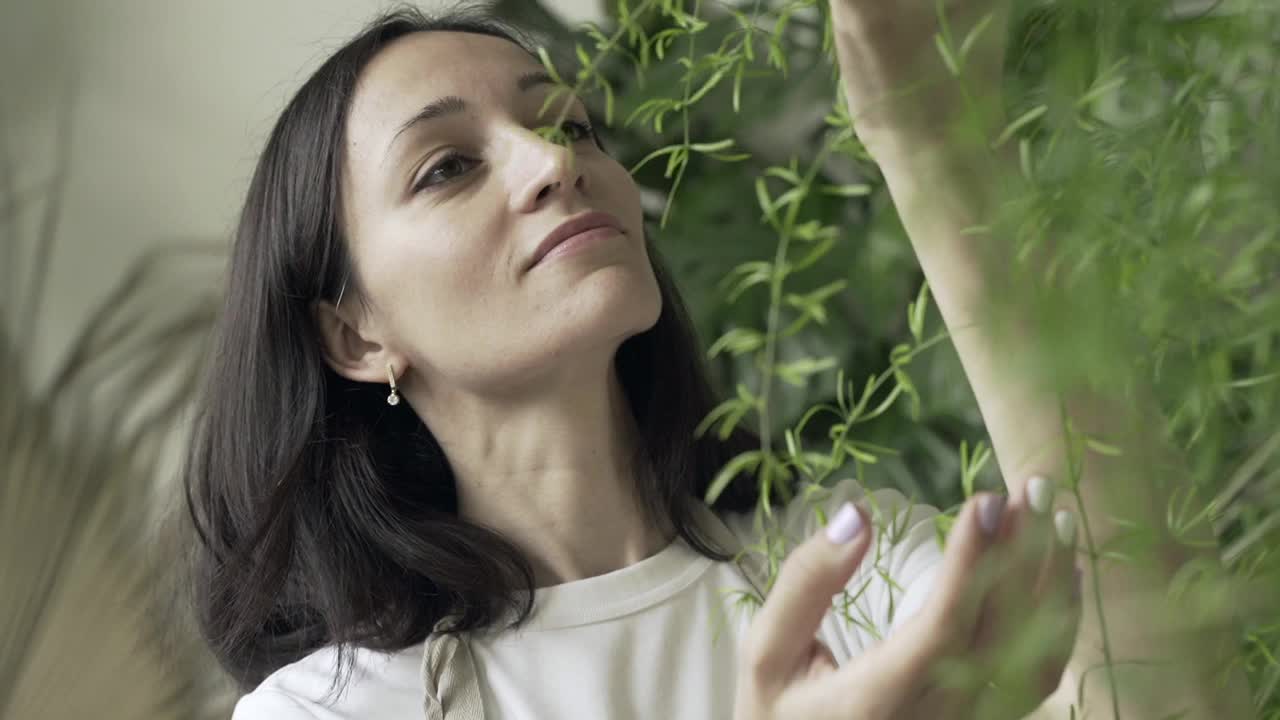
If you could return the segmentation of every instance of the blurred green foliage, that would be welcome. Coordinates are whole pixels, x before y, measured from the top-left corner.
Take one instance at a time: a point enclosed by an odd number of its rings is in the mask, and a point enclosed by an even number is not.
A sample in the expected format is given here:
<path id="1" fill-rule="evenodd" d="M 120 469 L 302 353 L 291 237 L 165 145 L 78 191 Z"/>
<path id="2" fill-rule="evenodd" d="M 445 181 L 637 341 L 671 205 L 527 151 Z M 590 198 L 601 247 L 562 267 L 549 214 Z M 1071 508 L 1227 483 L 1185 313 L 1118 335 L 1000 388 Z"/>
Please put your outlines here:
<path id="1" fill-rule="evenodd" d="M 498 1 L 499 14 L 538 33 L 549 51 L 545 60 L 589 103 L 608 148 L 646 190 L 650 231 L 671 264 L 707 345 L 726 403 L 706 422 L 707 432 L 739 421 L 763 432 L 762 448 L 731 463 L 721 481 L 745 471 L 792 488 L 853 472 L 868 486 L 892 485 L 925 502 L 950 509 L 976 488 L 1002 487 L 963 371 L 922 291 L 922 274 L 875 167 L 856 141 L 839 92 L 825 2 L 813 0 L 612 0 L 603 26 L 564 27 L 536 1 Z M 1155 390 L 1167 433 L 1191 464 L 1190 482 L 1173 490 L 1166 523 L 1177 538 L 1211 524 L 1232 578 L 1265 597 L 1280 598 L 1280 421 L 1280 71 L 1280 10 L 1265 2 L 1173 3 L 1163 0 L 1029 0 L 1016 4 L 1006 65 L 1006 116 L 1014 120 L 992 139 L 1018 155 L 1025 184 L 1005 202 L 997 228 L 1009 236 L 1009 285 L 1050 329 L 1036 359 L 1065 383 L 1125 384 L 1135 377 Z M 1242 654 L 1261 717 L 1280 717 L 1280 617 L 1272 600 L 1242 605 Z M 1024 255 L 1045 251 L 1045 238 L 1053 238 L 1048 275 L 1022 278 Z M 1065 305 L 1035 291 L 1036 283 L 1065 287 L 1072 301 Z M 1221 578 L 1187 569 L 1182 587 L 1212 584 Z M 1099 552 L 1124 559 L 1122 543 Z"/>
<path id="2" fill-rule="evenodd" d="M 922 284 L 924 278 L 876 169 L 858 145 L 838 91 L 824 0 L 609 0 L 603 26 L 568 28 L 539 0 L 497 0 L 495 12 L 540 37 L 567 83 L 580 87 L 607 147 L 643 187 L 650 232 L 670 263 L 706 344 L 727 404 L 708 423 L 708 433 L 735 421 L 763 430 L 764 447 L 737 464 L 792 488 L 854 473 L 868 486 L 891 486 L 939 508 L 951 508 L 977 488 L 1001 488 L 974 399 Z M 1009 128 L 997 135 L 1019 155 L 1027 186 L 1009 201 L 1001 227 L 1010 231 L 1010 276 L 1018 274 L 1018 255 L 1054 238 L 1053 273 L 1073 291 L 1070 308 L 1044 302 L 1036 311 L 1059 331 L 1045 338 L 1040 359 L 1063 377 L 1106 381 L 1134 370 L 1155 389 L 1168 432 L 1191 464 L 1191 482 L 1175 489 L 1166 520 L 1177 535 L 1210 523 L 1234 586 L 1204 568 L 1188 568 L 1173 590 L 1213 596 L 1213 584 L 1234 588 L 1217 601 L 1240 608 L 1241 654 L 1261 717 L 1280 718 L 1280 559 L 1280 176 L 1280 11 L 1261 0 L 1191 4 L 1152 0 L 1023 0 L 1015 16 L 1006 68 Z M 0 654 L 7 712 L 91 707 L 123 668 L 111 659 L 130 656 L 149 678 L 113 716 L 190 716 L 210 678 L 189 638 L 157 638 L 151 629 L 99 638 L 105 630 L 146 626 L 147 603 L 46 603 L 85 587 L 142 598 L 168 558 L 148 554 L 147 508 L 125 500 L 146 492 L 163 433 L 187 398 L 217 293 L 165 292 L 153 277 L 184 277 L 160 254 L 143 264 L 92 322 L 47 392 L 32 396 L 21 381 L 6 383 L 0 402 L 4 547 L 5 587 L 12 595 Z M 15 337 L 29 344 L 38 309 L 8 297 L 0 363 L 14 379 L 27 376 Z M 103 407 L 135 409 L 133 423 L 113 417 L 56 428 L 53 419 L 79 417 L 68 405 L 115 386 Z M 5 271 L 16 274 L 16 215 L 30 210 L 9 183 L 0 188 Z M 46 693 L 65 668 L 66 647 L 82 647 L 87 637 L 95 654 L 77 650 L 83 693 Z M 177 382 L 145 405 L 133 394 L 159 368 L 177 369 Z M 79 546 L 101 553 L 71 567 Z"/>

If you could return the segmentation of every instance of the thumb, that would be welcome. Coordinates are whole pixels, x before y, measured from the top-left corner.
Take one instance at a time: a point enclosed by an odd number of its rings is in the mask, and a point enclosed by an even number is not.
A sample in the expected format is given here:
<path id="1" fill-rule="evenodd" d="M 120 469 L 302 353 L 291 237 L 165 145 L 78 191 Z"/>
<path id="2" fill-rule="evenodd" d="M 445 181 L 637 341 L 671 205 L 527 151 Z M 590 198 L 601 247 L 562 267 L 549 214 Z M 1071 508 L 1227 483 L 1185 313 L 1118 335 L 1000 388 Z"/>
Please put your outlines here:
<path id="1" fill-rule="evenodd" d="M 820 622 L 831 606 L 833 596 L 841 592 L 866 553 L 870 535 L 864 512 L 852 503 L 845 503 L 823 530 L 816 533 L 792 551 L 783 564 L 766 601 L 753 620 L 746 643 L 744 658 L 758 685 L 785 681 L 800 662 L 808 658 Z"/>

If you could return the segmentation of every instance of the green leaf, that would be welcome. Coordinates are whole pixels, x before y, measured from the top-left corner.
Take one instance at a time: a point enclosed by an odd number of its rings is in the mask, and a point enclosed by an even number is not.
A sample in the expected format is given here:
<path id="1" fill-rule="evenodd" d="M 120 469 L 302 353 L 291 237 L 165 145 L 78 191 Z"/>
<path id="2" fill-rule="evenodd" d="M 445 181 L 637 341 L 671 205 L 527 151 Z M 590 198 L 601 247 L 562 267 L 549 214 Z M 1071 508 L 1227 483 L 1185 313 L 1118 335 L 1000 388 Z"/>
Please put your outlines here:
<path id="1" fill-rule="evenodd" d="M 811 220 L 804 223 L 794 226 L 791 234 L 794 239 L 805 241 L 812 241 L 820 239 L 836 239 L 839 235 L 839 228 L 832 225 L 826 225 L 817 220 Z"/>
<path id="2" fill-rule="evenodd" d="M 740 112 L 740 102 L 742 81 L 745 68 L 745 64 L 739 63 L 735 72 L 732 90 L 732 107 L 736 115 Z"/>
<path id="3" fill-rule="evenodd" d="M 539 45 L 537 53 L 547 72 L 556 83 L 560 85 L 566 85 L 566 83 L 562 80 L 551 59 L 545 47 Z"/>
<path id="4" fill-rule="evenodd" d="M 905 343 L 900 343 L 892 348 L 890 354 L 890 360 L 892 365 L 896 366 L 903 365 L 910 362 L 913 350 L 912 346 Z"/>
<path id="5" fill-rule="evenodd" d="M 1008 125 L 992 144 L 993 148 L 1000 147 L 1024 127 L 1047 113 L 1048 107 L 1042 104 L 1028 111 Z"/>
<path id="6" fill-rule="evenodd" d="M 832 249 L 837 241 L 835 237 L 828 237 L 816 245 L 799 260 L 788 267 L 789 272 L 798 272 L 812 266 Z"/>
<path id="7" fill-rule="evenodd" d="M 775 369 L 776 374 L 789 384 L 802 387 L 807 383 L 808 379 L 811 375 L 836 367 L 837 363 L 835 357 L 825 357 L 820 359 L 810 358 L 803 358 L 792 362 L 776 364 Z"/>
<path id="8" fill-rule="evenodd" d="M 1276 372 L 1263 375 L 1231 381 L 1225 385 L 1233 389 L 1241 389 L 1265 384 L 1280 379 L 1280 372 Z"/>
<path id="9" fill-rule="evenodd" d="M 865 422 L 877 418 L 889 409 L 906 388 L 899 384 L 894 387 L 886 398 L 873 410 L 869 413 L 858 417 L 858 422 Z"/>
<path id="10" fill-rule="evenodd" d="M 773 204 L 768 192 L 764 177 L 757 177 L 755 184 L 756 194 L 758 203 L 763 212 L 762 219 L 766 220 L 774 229 L 779 229 L 779 224 Z"/>
<path id="11" fill-rule="evenodd" d="M 670 156 L 664 172 L 664 178 L 670 178 L 688 161 L 688 148 L 682 145 L 677 147 L 675 151 Z"/>
<path id="12" fill-rule="evenodd" d="M 708 157 L 726 162 L 737 162 L 746 160 L 754 157 L 749 153 L 708 153 Z"/>
<path id="13" fill-rule="evenodd" d="M 775 208 L 779 208 L 796 203 L 802 202 L 806 194 L 807 188 L 801 187 L 795 187 L 786 191 L 782 195 L 775 199 L 774 204 Z"/>
<path id="14" fill-rule="evenodd" d="M 733 328 L 722 335 L 707 351 L 708 357 L 713 358 L 723 352 L 728 351 L 732 357 L 755 351 L 763 347 L 765 343 L 765 338 L 764 334 L 756 330 L 748 328 Z"/>
<path id="15" fill-rule="evenodd" d="M 732 137 L 723 140 L 714 142 L 689 144 L 688 148 L 696 152 L 707 153 L 730 149 L 735 146 L 735 141 Z"/>
<path id="16" fill-rule="evenodd" d="M 1124 75 L 1099 84 L 1089 90 L 1076 101 L 1076 107 L 1082 108 L 1092 104 L 1103 96 L 1121 87 L 1126 84 L 1127 79 Z M 1173 104 L 1177 104 L 1176 100 Z"/>
<path id="17" fill-rule="evenodd" d="M 919 393 L 910 377 L 902 370 L 900 366 L 893 367 L 893 374 L 894 378 L 902 392 L 908 395 L 911 402 L 911 408 L 909 412 L 910 419 L 919 422 L 921 401 Z"/>
<path id="18" fill-rule="evenodd" d="M 668 28 L 655 34 L 652 39 L 652 45 L 655 56 L 660 60 L 664 60 L 665 51 L 667 47 L 679 37 L 685 34 L 678 28 Z"/>
<path id="19" fill-rule="evenodd" d="M 837 406 L 843 411 L 847 409 L 848 396 L 849 390 L 846 386 L 846 380 L 843 367 L 838 370 L 836 382 L 837 396 Z"/>
<path id="20" fill-rule="evenodd" d="M 929 298 L 927 279 L 922 285 L 915 301 L 909 304 L 908 310 L 910 331 L 917 344 L 922 342 L 924 320 Z"/>
<path id="21" fill-rule="evenodd" d="M 870 464 L 875 464 L 879 461 L 876 456 L 863 450 L 855 443 L 847 439 L 843 439 L 840 443 L 841 450 L 848 455 L 863 463 Z"/>
<path id="22" fill-rule="evenodd" d="M 691 105 L 697 102 L 713 88 L 717 85 L 728 71 L 727 67 L 717 71 L 692 95 L 684 103 L 685 106 Z"/>
<path id="23" fill-rule="evenodd" d="M 1114 445 L 1107 444 L 1093 438 L 1085 437 L 1084 439 L 1087 446 L 1097 453 L 1108 456 L 1117 457 L 1123 455 L 1122 450 Z"/>
<path id="24" fill-rule="evenodd" d="M 764 175 L 781 179 L 789 183 L 794 186 L 801 184 L 802 180 L 794 169 L 780 166 L 772 166 L 764 170 Z"/>
<path id="25" fill-rule="evenodd" d="M 660 97 L 647 100 L 635 109 L 628 117 L 624 123 L 627 127 L 638 118 L 651 119 L 658 117 L 660 113 L 670 110 L 674 102 L 668 98 L 662 98 Z"/>
<path id="26" fill-rule="evenodd" d="M 550 105 L 562 95 L 568 92 L 568 88 L 561 86 L 554 86 L 550 91 L 539 110 L 538 117 L 541 118 L 545 116 Z"/>
<path id="27" fill-rule="evenodd" d="M 991 456 L 991 450 L 986 445 L 984 441 L 979 441 L 975 446 L 971 456 L 969 452 L 967 441 L 962 440 L 960 450 L 961 484 L 965 499 L 973 496 L 975 489 L 976 478 Z"/>
<path id="28" fill-rule="evenodd" d="M 718 473 L 712 481 L 703 500 L 712 506 L 733 479 L 743 472 L 754 472 L 759 466 L 764 454 L 759 450 L 753 450 L 742 453 L 730 460 Z"/>
<path id="29" fill-rule="evenodd" d="M 994 13 L 989 13 L 980 20 L 970 31 L 962 42 L 959 52 L 959 56 L 962 61 L 966 60 L 973 47 L 981 36 L 989 26 L 995 17 Z"/>
<path id="30" fill-rule="evenodd" d="M 612 127 L 614 123 L 615 105 L 615 101 L 614 92 L 611 84 L 606 81 L 602 81 L 601 84 L 605 92 L 605 122 L 607 126 Z"/>
<path id="31" fill-rule="evenodd" d="M 818 189 L 825 194 L 846 197 L 862 197 L 870 194 L 872 190 L 871 186 L 867 184 L 846 184 L 842 185 L 821 185 Z"/>
<path id="32" fill-rule="evenodd" d="M 805 303 L 819 304 L 824 302 L 841 292 L 847 287 L 848 283 L 847 279 L 840 279 L 798 296 Z"/>
<path id="33" fill-rule="evenodd" d="M 875 377 L 869 377 L 857 402 L 848 414 L 850 418 L 859 418 L 869 402 L 877 384 Z"/>
<path id="34" fill-rule="evenodd" d="M 682 148 L 682 145 L 671 145 L 666 147 L 660 148 L 648 154 L 640 161 L 629 170 L 629 174 L 634 174 L 642 167 L 651 161 L 661 156 L 673 153 Z"/>
<path id="35" fill-rule="evenodd" d="M 960 66 L 941 34 L 935 34 L 934 39 L 935 45 L 949 72 L 954 77 L 960 76 Z"/>
<path id="36" fill-rule="evenodd" d="M 695 429 L 694 433 L 695 437 L 702 437 L 709 429 L 726 416 L 735 411 L 743 402 L 738 398 L 732 398 L 722 402 L 718 405 L 703 418 Z"/>
<path id="37" fill-rule="evenodd" d="M 734 302 L 747 290 L 754 286 L 766 283 L 772 278 L 773 268 L 772 263 L 765 261 L 751 261 L 742 264 L 735 268 L 725 279 L 721 284 L 721 288 L 729 288 L 726 300 L 730 303 Z"/>

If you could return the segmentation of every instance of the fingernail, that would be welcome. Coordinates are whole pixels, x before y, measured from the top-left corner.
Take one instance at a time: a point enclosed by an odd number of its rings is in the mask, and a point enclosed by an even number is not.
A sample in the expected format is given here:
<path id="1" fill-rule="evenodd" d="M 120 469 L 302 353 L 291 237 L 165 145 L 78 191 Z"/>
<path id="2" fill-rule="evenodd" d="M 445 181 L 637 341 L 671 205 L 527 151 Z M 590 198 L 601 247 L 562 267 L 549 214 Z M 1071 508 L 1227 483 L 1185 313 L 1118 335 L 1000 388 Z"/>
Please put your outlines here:
<path id="1" fill-rule="evenodd" d="M 981 528 L 986 535 L 994 535 L 999 526 L 1001 516 L 1006 500 L 1003 495 L 987 495 L 979 499 L 978 517 Z"/>
<path id="2" fill-rule="evenodd" d="M 846 502 L 841 507 L 837 514 L 828 524 L 826 530 L 828 539 L 835 544 L 842 544 L 847 543 L 857 536 L 863 525 L 862 517 L 855 507 L 851 502 Z"/>
<path id="3" fill-rule="evenodd" d="M 1070 548 L 1075 546 L 1075 535 L 1076 529 L 1075 524 L 1074 515 L 1071 511 L 1063 509 L 1057 512 L 1054 517 L 1054 523 L 1057 536 L 1064 546 Z"/>
<path id="4" fill-rule="evenodd" d="M 1042 476 L 1037 476 L 1030 479 L 1027 486 L 1028 500 L 1032 510 L 1041 515 L 1048 513 L 1052 505 L 1053 499 L 1053 488 L 1051 483 Z"/>

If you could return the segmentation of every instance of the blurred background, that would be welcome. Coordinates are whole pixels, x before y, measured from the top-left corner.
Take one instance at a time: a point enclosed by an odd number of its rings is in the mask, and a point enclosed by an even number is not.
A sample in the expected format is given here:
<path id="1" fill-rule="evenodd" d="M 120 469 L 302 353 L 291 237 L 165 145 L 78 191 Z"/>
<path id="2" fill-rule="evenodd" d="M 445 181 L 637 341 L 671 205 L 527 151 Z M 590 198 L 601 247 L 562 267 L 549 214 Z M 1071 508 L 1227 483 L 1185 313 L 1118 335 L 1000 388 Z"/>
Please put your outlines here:
<path id="1" fill-rule="evenodd" d="M 371 0 L 228 0 L 218 3 L 142 0 L 14 2 L 0 8 L 0 424 L 0 719 L 226 717 L 235 697 L 174 606 L 172 522 L 182 506 L 176 476 L 188 409 L 218 308 L 224 258 L 256 156 L 284 103 L 318 63 L 390 2 Z M 1015 24 L 1009 66 L 1012 118 L 1033 111 L 1020 133 L 1055 206 L 1100 208 L 1110 219 L 1105 232 L 1045 214 L 1083 239 L 1069 262 L 1095 262 L 1147 279 L 1125 301 L 1151 338 L 1157 387 L 1174 436 L 1195 464 L 1196 484 L 1179 497 L 1215 507 L 1212 520 L 1230 570 L 1275 590 L 1280 518 L 1280 355 L 1280 201 L 1276 16 L 1260 2 L 1026 0 Z M 832 125 L 835 80 L 823 42 L 824 18 L 813 0 L 704 3 L 701 53 L 709 54 L 739 27 L 729 11 L 755 7 L 760 34 L 735 113 L 728 81 L 717 85 L 690 112 L 691 135 L 702 142 L 729 139 L 749 160 L 689 160 L 677 195 L 660 161 L 636 170 L 651 231 L 668 258 L 706 344 L 735 328 L 762 326 L 769 298 L 749 292 L 730 302 L 722 278 L 741 263 L 771 258 L 778 237 L 760 222 L 755 179 L 790 163 L 809 164 Z M 914 338 L 907 311 L 923 278 L 873 166 L 854 148 L 831 155 L 820 168 L 824 182 L 855 190 L 813 197 L 804 215 L 839 229 L 840 241 L 789 290 L 822 293 L 826 317 L 781 344 L 778 360 L 805 369 L 781 387 L 767 431 L 779 438 L 813 404 L 834 398 L 837 366 L 857 387 L 887 366 L 892 349 Z M 950 344 L 942 343 L 911 361 L 909 394 L 859 431 L 846 471 L 946 509 L 975 487 L 1001 487 L 994 463 L 973 461 L 986 435 Z M 670 55 L 640 75 L 616 54 L 599 67 L 614 93 L 614 124 L 601 130 L 606 146 L 627 168 L 678 138 L 677 122 L 658 128 L 643 107 L 652 98 L 679 98 L 686 71 Z M 494 12 L 531 32 L 574 69 L 573 43 L 595 47 L 583 21 L 611 30 L 618 0 L 496 0 Z M 1280 678 L 1280 615 L 1246 617 L 1241 646 L 1260 707 L 1273 707 Z M 721 389 L 759 382 L 749 353 L 719 352 L 711 365 Z M 1106 349 L 1062 347 L 1063 362 L 1097 360 Z M 1160 240 L 1098 247 L 1104 234 Z M 675 22 L 656 13 L 644 20 L 651 36 Z M 606 110 L 598 86 L 587 99 L 598 122 Z M 714 59 L 695 68 L 700 82 L 716 72 Z M 807 440 L 819 447 L 828 428 L 815 426 Z M 1153 168 L 1153 147 L 1172 170 Z"/>
<path id="2" fill-rule="evenodd" d="M 49 182 L 63 162 L 67 163 L 37 342 L 23 345 L 36 385 L 48 383 L 55 363 L 90 314 L 144 250 L 175 240 L 225 241 L 230 233 L 258 152 L 286 99 L 329 51 L 360 29 L 377 11 L 396 4 L 379 0 L 236 0 L 214 3 L 113 0 L 109 1 L 6 2 L 0 10 L 0 75 L 6 156 L 14 187 L 30 192 Z M 603 9 L 599 0 L 555 0 L 544 5 L 566 22 L 602 19 Z M 425 0 L 421 8 L 443 7 L 448 3 Z M 41 215 L 30 205 L 27 222 Z"/>
<path id="3" fill-rule="evenodd" d="M 212 3 L 131 0 L 46 2 L 17 0 L 0 4 L 0 272 L 4 299 L 0 490 L 0 718 L 159 718 L 228 717 L 234 696 L 187 629 L 170 623 L 169 594 L 155 590 L 172 579 L 163 572 L 174 557 L 162 524 L 180 506 L 175 484 L 187 402 L 217 307 L 223 260 L 257 154 L 286 99 L 321 60 L 391 2 L 375 0 L 246 0 Z M 545 9 L 562 23 L 598 18 L 604 9 L 594 0 L 559 0 Z"/>

